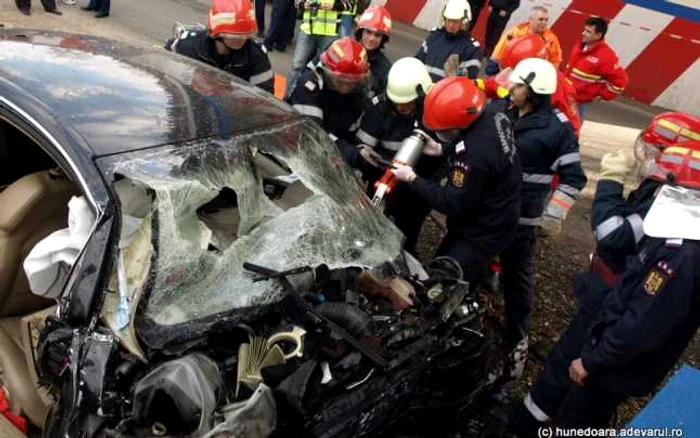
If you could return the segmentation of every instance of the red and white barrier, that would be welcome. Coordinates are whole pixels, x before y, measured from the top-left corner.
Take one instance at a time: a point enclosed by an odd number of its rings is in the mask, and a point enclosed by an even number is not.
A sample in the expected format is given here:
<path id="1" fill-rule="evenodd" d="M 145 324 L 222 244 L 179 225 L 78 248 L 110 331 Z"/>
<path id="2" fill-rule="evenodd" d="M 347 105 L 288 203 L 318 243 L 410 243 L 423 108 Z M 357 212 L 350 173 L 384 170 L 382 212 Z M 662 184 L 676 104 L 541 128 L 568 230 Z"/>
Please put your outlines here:
<path id="1" fill-rule="evenodd" d="M 606 40 L 616 51 L 630 78 L 630 83 L 624 94 L 639 101 L 667 108 L 700 114 L 700 92 L 696 91 L 700 82 L 700 23 L 648 9 L 618 0 L 521 0 L 521 6 L 511 17 L 508 28 L 526 20 L 531 6 L 542 5 L 550 9 L 550 26 L 560 39 L 566 61 L 583 28 L 585 19 L 591 15 L 601 16 L 611 21 Z M 425 29 L 431 29 L 438 24 L 444 0 L 373 0 L 374 4 L 385 4 L 395 19 Z M 473 33 L 482 42 L 489 8 L 484 8 Z"/>

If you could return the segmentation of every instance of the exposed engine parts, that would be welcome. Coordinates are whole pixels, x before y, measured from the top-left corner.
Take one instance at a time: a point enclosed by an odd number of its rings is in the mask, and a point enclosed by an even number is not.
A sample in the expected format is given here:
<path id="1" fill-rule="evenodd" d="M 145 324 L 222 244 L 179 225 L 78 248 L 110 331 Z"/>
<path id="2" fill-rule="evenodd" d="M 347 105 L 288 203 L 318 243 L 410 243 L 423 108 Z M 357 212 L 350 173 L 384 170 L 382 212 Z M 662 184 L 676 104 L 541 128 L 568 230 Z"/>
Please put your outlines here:
<path id="1" fill-rule="evenodd" d="M 203 338 L 167 351 L 148 351 L 148 365 L 120 351 L 115 340 L 108 332 L 69 329 L 57 324 L 44 335 L 39 357 L 44 375 L 60 385 L 61 401 L 50 418 L 50 436 L 109 436 L 263 437 L 272 436 L 330 437 L 384 436 L 404 430 L 419 429 L 426 418 L 447 427 L 471 406 L 485 382 L 488 350 L 481 319 L 482 308 L 467 284 L 459 279 L 460 269 L 449 259 L 438 259 L 428 266 L 428 280 L 419 281 L 416 276 L 391 274 L 390 266 L 369 270 L 354 268 L 331 270 L 325 267 L 303 268 L 282 272 L 251 264 L 243 266 L 260 281 L 281 282 L 285 292 L 282 300 L 265 314 L 220 329 L 220 333 L 203 334 Z M 293 277 L 307 275 L 305 282 Z"/>

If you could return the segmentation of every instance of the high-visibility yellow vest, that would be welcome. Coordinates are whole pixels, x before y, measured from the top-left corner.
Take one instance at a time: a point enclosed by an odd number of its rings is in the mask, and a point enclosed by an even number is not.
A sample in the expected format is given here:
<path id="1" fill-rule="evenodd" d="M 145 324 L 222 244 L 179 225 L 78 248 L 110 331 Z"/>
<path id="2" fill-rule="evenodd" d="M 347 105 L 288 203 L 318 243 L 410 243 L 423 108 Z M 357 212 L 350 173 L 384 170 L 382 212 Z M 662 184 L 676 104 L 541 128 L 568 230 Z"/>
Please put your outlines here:
<path id="1" fill-rule="evenodd" d="M 338 34 L 339 12 L 332 10 L 318 9 L 317 13 L 312 16 L 312 11 L 308 10 L 304 10 L 302 23 L 300 27 L 301 31 L 309 35 L 313 35 L 334 36 Z M 320 0 L 320 3 L 333 5 L 334 0 Z"/>

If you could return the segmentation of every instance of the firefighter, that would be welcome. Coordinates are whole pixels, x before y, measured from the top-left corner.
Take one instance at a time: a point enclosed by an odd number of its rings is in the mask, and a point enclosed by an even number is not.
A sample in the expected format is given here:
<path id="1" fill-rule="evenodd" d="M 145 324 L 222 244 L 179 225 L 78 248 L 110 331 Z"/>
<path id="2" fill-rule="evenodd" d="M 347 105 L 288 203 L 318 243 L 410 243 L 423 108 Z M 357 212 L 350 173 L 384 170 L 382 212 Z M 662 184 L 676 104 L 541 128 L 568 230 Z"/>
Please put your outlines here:
<path id="1" fill-rule="evenodd" d="M 351 163 L 357 160 L 358 151 L 355 146 L 355 137 L 361 122 L 366 98 L 366 89 L 369 79 L 369 68 L 366 51 L 354 38 L 346 37 L 333 42 L 322 55 L 319 64 L 312 70 L 307 71 L 299 77 L 296 85 L 287 100 L 297 112 L 310 117 L 325 129 Z"/>
<path id="2" fill-rule="evenodd" d="M 208 19 L 208 31 L 190 30 L 184 30 L 175 38 L 170 39 L 166 44 L 166 49 L 203 62 L 219 68 L 269 92 L 274 94 L 274 73 L 266 52 L 261 44 L 255 38 L 257 30 L 253 7 L 250 0 L 213 0 Z"/>
<path id="3" fill-rule="evenodd" d="M 285 92 L 285 97 L 290 96 L 299 76 L 303 73 L 308 62 L 329 47 L 332 42 L 339 38 L 339 28 L 341 17 L 340 12 L 355 8 L 351 1 L 343 0 L 295 0 L 298 8 L 302 16 L 291 66 L 287 79 L 287 86 Z"/>
<path id="4" fill-rule="evenodd" d="M 624 90 L 628 82 L 628 77 L 615 52 L 606 42 L 604 38 L 608 28 L 607 22 L 599 17 L 589 17 L 585 23 L 581 41 L 575 45 L 566 67 L 566 75 L 573 83 L 577 91 L 577 99 L 582 120 L 586 118 L 586 111 L 590 102 L 596 99 L 611 100 L 619 96 Z"/>
<path id="5" fill-rule="evenodd" d="M 521 205 L 520 217 L 514 240 L 500 255 L 502 270 L 501 275 L 504 294 L 506 330 L 505 343 L 510 353 L 503 371 L 494 389 L 499 390 L 507 383 L 517 380 L 521 376 L 527 356 L 528 337 L 532 313 L 532 262 L 538 230 L 547 237 L 559 234 L 563 222 L 581 190 L 585 187 L 587 179 L 580 161 L 579 146 L 571 124 L 565 115 L 551 104 L 551 95 L 557 90 L 557 71 L 550 62 L 539 58 L 528 58 L 518 63 L 510 74 L 510 99 L 513 105 L 506 111 L 511 120 L 522 168 Z M 559 176 L 559 184 L 548 200 L 554 175 Z"/>
<path id="6" fill-rule="evenodd" d="M 392 20 L 391 15 L 385 7 L 377 5 L 367 8 L 358 21 L 355 36 L 356 40 L 361 43 L 367 52 L 371 75 L 371 84 L 367 91 L 370 99 L 385 92 L 388 73 L 392 66 L 391 62 L 386 56 L 383 51 L 385 45 L 389 40 L 392 28 Z M 308 69 L 313 69 L 319 63 L 320 56 L 306 64 Z"/>
<path id="7" fill-rule="evenodd" d="M 480 45 L 466 29 L 471 21 L 471 10 L 467 0 L 447 0 L 442 16 L 442 26 L 432 31 L 428 36 L 415 56 L 425 64 L 434 83 L 446 77 L 445 65 L 451 55 L 457 55 L 459 59 L 459 70 L 472 79 L 476 78 L 481 67 L 481 52 Z"/>
<path id="8" fill-rule="evenodd" d="M 355 34 L 356 38 L 366 50 L 368 54 L 368 60 L 370 67 L 372 83 L 369 89 L 371 98 L 376 95 L 383 94 L 386 88 L 387 80 L 392 64 L 383 51 L 385 45 L 389 40 L 392 28 L 392 16 L 384 6 L 375 5 L 368 7 L 360 17 Z"/>
<path id="9" fill-rule="evenodd" d="M 521 61 L 528 58 L 540 58 L 549 60 L 549 52 L 546 47 L 546 41 L 539 35 L 533 34 L 514 38 L 506 44 L 499 60 L 500 74 L 481 79 L 476 79 L 477 85 L 485 91 L 489 98 L 503 98 L 508 96 L 507 81 L 513 68 Z M 578 105 L 576 99 L 576 90 L 571 82 L 561 71 L 557 70 L 557 89 L 551 96 L 551 102 L 555 108 L 564 113 L 572 124 L 577 138 L 580 136 L 581 121 L 578 111 Z"/>
<path id="10" fill-rule="evenodd" d="M 629 175 L 634 173 L 640 160 L 656 159 L 667 148 L 677 142 L 686 145 L 700 145 L 696 140 L 700 140 L 700 119 L 683 113 L 662 113 L 654 118 L 635 143 L 635 152 L 622 150 L 609 153 L 602 159 L 600 176 L 592 207 L 592 228 L 596 241 L 596 250 L 592 257 L 589 271 L 576 275 L 573 280 L 573 290 L 579 301 L 579 307 L 568 328 L 560 337 L 547 356 L 545 369 L 539 376 L 523 402 L 518 404 L 511 410 L 510 417 L 516 429 L 536 430 L 537 424 L 536 420 L 554 416 L 565 398 L 571 386 L 568 374 L 569 364 L 578 357 L 591 325 L 601 309 L 604 300 L 618 284 L 627 266 L 627 260 L 637 254 L 644 235 L 643 221 L 661 184 L 655 179 L 645 179 L 624 199 L 624 184 Z"/>
<path id="11" fill-rule="evenodd" d="M 386 94 L 376 96 L 371 99 L 365 112 L 360 129 L 357 133 L 361 157 L 369 166 L 357 166 L 366 169 L 363 176 L 369 181 L 370 197 L 374 192 L 375 184 L 382 176 L 384 169 L 376 160 L 380 159 L 391 161 L 402 145 L 403 141 L 417 129 L 425 131 L 422 122 L 424 97 L 433 84 L 424 64 L 416 58 L 407 57 L 396 61 L 389 73 Z M 401 183 L 391 193 L 387 207 L 387 213 L 393 217 L 396 225 L 406 236 L 404 248 L 415 255 L 415 248 L 423 221 L 430 211 L 430 205 L 414 197 L 408 189 Z M 439 163 L 438 158 L 423 156 L 416 167 L 416 173 L 427 179 L 433 178 Z M 435 142 L 428 135 L 424 135 L 424 139 L 429 142 Z"/>
<path id="12" fill-rule="evenodd" d="M 605 298 L 600 315 L 583 336 L 584 341 L 570 352 L 574 358 L 567 364 L 559 364 L 568 380 L 556 383 L 569 386 L 551 410 L 544 409 L 531 393 L 509 413 L 509 427 L 521 437 L 535 436 L 539 427 L 552 416 L 556 424 L 565 427 L 606 427 L 619 404 L 627 398 L 646 395 L 660 383 L 692 339 L 700 323 L 700 276 L 697 267 L 700 262 L 700 204 L 700 163 L 697 152 L 700 144 L 696 141 L 682 143 L 665 149 L 657 159 L 649 161 L 646 175 L 662 184 L 643 222 L 644 238 L 638 254 L 634 257 L 615 287 Z"/>
<path id="13" fill-rule="evenodd" d="M 474 286 L 485 273 L 489 260 L 508 246 L 513 238 L 519 215 L 521 170 L 510 120 L 495 104 L 486 104 L 486 95 L 467 77 L 449 77 L 435 84 L 426 96 L 423 117 L 423 126 L 434 131 L 441 143 L 425 143 L 424 154 L 445 156 L 449 168 L 448 183 L 444 186 L 419 176 L 410 166 L 397 164 L 394 173 L 399 180 L 408 184 L 413 193 L 436 210 L 446 215 L 448 232 L 438 248 L 437 255 L 450 257 L 461 265 L 465 280 Z"/>

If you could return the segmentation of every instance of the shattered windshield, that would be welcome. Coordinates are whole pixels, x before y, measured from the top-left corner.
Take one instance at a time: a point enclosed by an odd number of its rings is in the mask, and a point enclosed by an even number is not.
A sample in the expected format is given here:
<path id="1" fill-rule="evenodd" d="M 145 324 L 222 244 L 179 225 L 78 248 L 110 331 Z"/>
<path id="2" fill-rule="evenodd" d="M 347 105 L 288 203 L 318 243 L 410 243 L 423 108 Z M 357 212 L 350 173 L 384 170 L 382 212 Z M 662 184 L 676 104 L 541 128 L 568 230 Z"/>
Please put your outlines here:
<path id="1" fill-rule="evenodd" d="M 324 264 L 332 268 L 352 266 L 373 266 L 400 258 L 403 236 L 388 219 L 376 212 L 325 133 L 308 121 L 295 121 L 266 130 L 225 139 L 208 139 L 182 145 L 164 147 L 105 158 L 108 171 L 148 190 L 152 195 L 152 207 L 145 223 L 150 229 L 150 245 L 142 245 L 152 254 L 126 257 L 151 261 L 148 276 L 127 271 L 129 278 L 140 278 L 149 295 L 143 315 L 160 325 L 173 325 L 237 308 L 274 303 L 283 293 L 276 281 L 253 282 L 253 275 L 243 270 L 242 263 L 249 262 L 279 270 Z M 126 270 L 143 269 L 143 262 L 136 264 L 125 260 Z"/>

